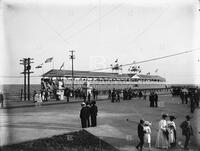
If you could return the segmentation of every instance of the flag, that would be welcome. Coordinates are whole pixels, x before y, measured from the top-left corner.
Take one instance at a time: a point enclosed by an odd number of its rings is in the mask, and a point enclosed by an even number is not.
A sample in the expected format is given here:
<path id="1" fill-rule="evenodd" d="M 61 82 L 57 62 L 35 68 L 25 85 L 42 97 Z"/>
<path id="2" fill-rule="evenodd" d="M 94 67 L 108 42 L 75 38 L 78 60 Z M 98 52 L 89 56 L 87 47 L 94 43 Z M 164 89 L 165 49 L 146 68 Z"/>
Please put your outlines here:
<path id="1" fill-rule="evenodd" d="M 39 65 L 34 68 L 40 69 L 38 68 L 42 68 L 43 64 L 43 63 Z"/>
<path id="2" fill-rule="evenodd" d="M 60 71 L 64 66 L 64 62 L 63 62 L 60 68 Z"/>
<path id="3" fill-rule="evenodd" d="M 156 74 L 158 71 L 158 69 L 156 69 L 155 72 Z"/>
<path id="4" fill-rule="evenodd" d="M 147 75 L 150 75 L 150 72 L 148 72 Z"/>
<path id="5" fill-rule="evenodd" d="M 47 58 L 45 61 L 45 63 L 47 63 L 52 62 L 53 58 L 52 56 L 51 58 Z"/>

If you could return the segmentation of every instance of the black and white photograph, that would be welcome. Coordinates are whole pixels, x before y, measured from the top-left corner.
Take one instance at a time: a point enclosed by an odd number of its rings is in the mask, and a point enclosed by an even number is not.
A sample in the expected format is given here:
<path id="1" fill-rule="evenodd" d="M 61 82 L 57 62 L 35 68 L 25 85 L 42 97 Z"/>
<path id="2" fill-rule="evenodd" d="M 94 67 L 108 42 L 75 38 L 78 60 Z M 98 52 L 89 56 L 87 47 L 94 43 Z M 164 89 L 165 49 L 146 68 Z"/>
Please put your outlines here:
<path id="1" fill-rule="evenodd" d="M 200 147 L 200 24 L 200 0 L 0 0 L 0 138 L 0 151 L 7 151 L 199 151 Z"/>

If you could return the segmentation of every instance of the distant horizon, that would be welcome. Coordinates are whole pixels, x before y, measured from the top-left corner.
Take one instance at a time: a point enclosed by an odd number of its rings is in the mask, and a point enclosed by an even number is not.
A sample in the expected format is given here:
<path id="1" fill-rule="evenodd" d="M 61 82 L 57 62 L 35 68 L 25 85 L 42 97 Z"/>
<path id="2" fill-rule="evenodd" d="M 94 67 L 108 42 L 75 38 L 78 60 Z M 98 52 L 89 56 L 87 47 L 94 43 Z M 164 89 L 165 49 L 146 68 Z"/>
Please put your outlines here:
<path id="1" fill-rule="evenodd" d="M 20 59 L 29 57 L 34 59 L 32 64 L 33 76 L 38 76 L 48 71 L 52 68 L 59 68 L 64 64 L 64 69 L 71 69 L 71 58 L 69 60 L 70 50 L 75 50 L 74 70 L 89 70 L 90 71 L 101 68 L 108 68 L 117 58 L 120 65 L 129 64 L 136 62 L 143 62 L 136 65 L 141 66 L 142 74 L 150 73 L 153 75 L 157 69 L 157 74 L 166 79 L 167 83 L 196 84 L 200 84 L 200 51 L 196 51 L 191 53 L 181 53 L 200 49 L 200 45 L 199 41 L 200 37 L 200 25 L 199 0 L 175 0 L 171 1 L 165 0 L 151 0 L 148 2 L 145 0 L 127 1 L 121 0 L 110 1 L 102 0 L 100 4 L 98 0 L 92 1 L 88 0 L 80 4 L 80 0 L 68 1 L 45 0 L 41 2 L 32 0 L 28 1 L 22 0 L 5 0 L 0 2 L 0 33 L 1 31 L 0 40 L 1 43 L 0 48 L 1 53 L 0 60 L 0 83 L 4 84 L 13 84 L 23 83 L 20 73 L 23 72 L 23 67 L 20 63 Z M 182 54 L 176 56 L 148 62 L 143 61 L 179 53 Z M 40 83 L 39 78 L 33 77 L 31 83 Z M 53 63 L 45 63 L 45 60 L 53 56 Z M 34 68 L 42 64 L 43 70 Z M 127 71 L 130 66 L 125 66 L 122 71 Z"/>

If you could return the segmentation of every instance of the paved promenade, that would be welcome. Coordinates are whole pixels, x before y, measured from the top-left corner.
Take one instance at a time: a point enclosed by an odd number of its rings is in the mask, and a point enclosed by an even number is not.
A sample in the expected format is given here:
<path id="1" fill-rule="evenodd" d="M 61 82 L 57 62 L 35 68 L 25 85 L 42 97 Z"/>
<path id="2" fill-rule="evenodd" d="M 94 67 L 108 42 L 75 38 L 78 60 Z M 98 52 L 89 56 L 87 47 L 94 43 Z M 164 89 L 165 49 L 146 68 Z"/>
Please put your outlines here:
<path id="1" fill-rule="evenodd" d="M 181 147 L 184 142 L 184 137 L 182 137 L 180 128 L 179 127 L 180 123 L 185 119 L 185 115 L 189 114 L 192 116 L 192 121 L 194 128 L 195 132 L 195 136 L 191 138 L 191 141 L 189 146 L 193 151 L 197 151 L 197 146 L 195 146 L 195 141 L 197 142 L 199 138 L 199 132 L 198 134 L 199 127 L 196 123 L 200 121 L 195 118 L 199 118 L 199 109 L 195 111 L 195 114 L 190 114 L 190 112 L 189 105 L 181 104 L 180 98 L 168 96 L 159 96 L 159 102 L 163 102 L 164 106 L 157 108 L 149 108 L 149 100 L 138 99 L 134 99 L 130 100 L 122 101 L 118 103 L 111 103 L 110 100 L 105 100 L 97 101 L 98 109 L 99 109 L 98 116 L 98 126 L 94 128 L 87 128 L 86 130 L 95 135 L 99 137 L 119 149 L 123 151 L 136 151 L 135 147 L 138 143 L 137 130 L 137 125 L 140 118 L 153 122 L 152 129 L 152 143 L 153 151 L 157 151 L 159 149 L 154 148 L 157 133 L 158 123 L 163 112 L 175 115 L 177 117 L 176 121 L 177 129 L 177 134 L 178 140 L 180 144 L 176 149 L 181 151 Z M 0 116 L 1 117 L 0 124 L 0 145 L 12 144 L 40 138 L 51 137 L 51 136 L 80 130 L 81 128 L 79 114 L 81 107 L 80 103 L 78 100 L 73 103 L 69 103 L 49 105 L 44 105 L 40 107 L 35 107 L 33 103 L 31 107 L 21 107 L 5 109 L 0 109 Z M 147 145 L 145 145 L 144 151 L 148 150 Z M 134 122 L 127 122 L 127 118 Z"/>
<path id="2" fill-rule="evenodd" d="M 28 101 L 9 101 L 5 100 L 4 103 L 4 107 L 2 108 L 7 109 L 14 108 L 27 107 L 31 107 L 35 106 L 35 105 L 34 101 L 30 100 L 31 101 L 26 100 Z M 74 99 L 76 98 L 70 98 L 69 102 L 68 102 L 65 100 L 49 100 L 46 102 L 42 102 L 42 106 L 50 105 L 61 104 L 76 103 L 81 102 L 84 100 L 80 98 Z M 101 95 L 103 96 L 97 96 L 99 97 L 95 100 L 98 101 L 104 100 L 108 98 L 108 96 L 104 95 L 105 96 Z M 93 100 L 92 98 L 91 101 Z"/>

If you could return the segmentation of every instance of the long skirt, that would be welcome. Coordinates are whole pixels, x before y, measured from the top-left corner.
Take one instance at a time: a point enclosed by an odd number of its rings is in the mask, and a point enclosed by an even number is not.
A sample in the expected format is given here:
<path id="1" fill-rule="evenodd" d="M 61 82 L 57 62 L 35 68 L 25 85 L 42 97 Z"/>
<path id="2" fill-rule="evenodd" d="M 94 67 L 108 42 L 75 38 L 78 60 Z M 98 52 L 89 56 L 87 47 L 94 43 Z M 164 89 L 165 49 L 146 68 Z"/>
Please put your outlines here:
<path id="1" fill-rule="evenodd" d="M 169 143 L 175 143 L 175 137 L 174 130 L 169 130 Z"/>
<path id="2" fill-rule="evenodd" d="M 166 137 L 161 129 L 160 128 L 157 135 L 156 144 L 155 146 L 158 148 L 167 149 L 169 148 L 169 143 L 167 137 Z"/>

